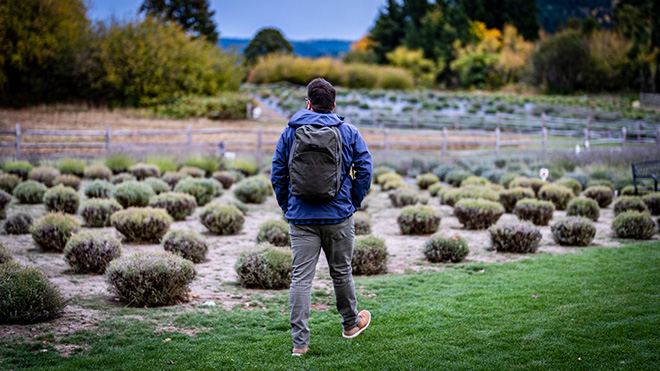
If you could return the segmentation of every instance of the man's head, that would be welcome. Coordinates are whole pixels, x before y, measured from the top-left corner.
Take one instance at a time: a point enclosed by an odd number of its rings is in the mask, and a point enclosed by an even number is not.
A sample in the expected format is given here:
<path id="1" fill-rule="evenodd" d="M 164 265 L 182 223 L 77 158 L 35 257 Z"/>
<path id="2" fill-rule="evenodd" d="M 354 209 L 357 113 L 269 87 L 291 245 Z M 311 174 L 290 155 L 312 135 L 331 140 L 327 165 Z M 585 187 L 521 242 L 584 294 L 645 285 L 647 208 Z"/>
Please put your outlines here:
<path id="1" fill-rule="evenodd" d="M 307 87 L 307 94 L 310 102 L 308 108 L 317 111 L 332 111 L 335 107 L 335 103 L 336 91 L 332 85 L 323 78 L 316 78 L 309 83 Z"/>

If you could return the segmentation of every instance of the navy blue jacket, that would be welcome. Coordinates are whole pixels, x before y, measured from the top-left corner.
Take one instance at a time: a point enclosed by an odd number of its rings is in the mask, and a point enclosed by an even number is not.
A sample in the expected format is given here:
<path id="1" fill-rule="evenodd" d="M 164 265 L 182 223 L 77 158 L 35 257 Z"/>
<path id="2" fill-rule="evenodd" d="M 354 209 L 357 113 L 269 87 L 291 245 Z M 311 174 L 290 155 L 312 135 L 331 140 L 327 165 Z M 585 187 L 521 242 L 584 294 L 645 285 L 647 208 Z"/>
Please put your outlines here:
<path id="1" fill-rule="evenodd" d="M 370 187 L 372 172 L 372 165 L 371 156 L 364 140 L 356 127 L 343 121 L 338 115 L 331 113 L 323 113 L 302 109 L 294 114 L 279 138 L 272 162 L 271 181 L 279 205 L 284 212 L 287 219 L 311 221 L 316 220 L 335 220 L 349 217 L 359 208 Z M 290 152 L 295 136 L 295 130 L 304 124 L 310 124 L 328 126 L 337 126 L 340 132 L 342 140 L 342 153 L 343 159 L 341 179 L 343 181 L 340 191 L 334 199 L 326 203 L 320 204 L 312 204 L 304 202 L 291 194 L 288 164 Z M 354 178 L 349 175 L 351 165 L 354 172 Z"/>

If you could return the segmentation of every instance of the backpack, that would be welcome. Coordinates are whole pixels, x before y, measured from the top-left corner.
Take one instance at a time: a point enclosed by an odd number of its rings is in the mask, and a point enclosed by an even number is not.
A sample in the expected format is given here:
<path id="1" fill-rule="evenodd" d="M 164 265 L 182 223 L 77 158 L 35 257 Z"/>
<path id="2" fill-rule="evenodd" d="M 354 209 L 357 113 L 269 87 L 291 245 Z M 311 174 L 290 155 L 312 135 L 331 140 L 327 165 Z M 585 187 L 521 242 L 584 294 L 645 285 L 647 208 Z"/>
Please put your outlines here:
<path id="1" fill-rule="evenodd" d="M 324 203 L 330 201 L 338 194 L 341 187 L 342 155 L 342 144 L 341 135 L 338 128 L 334 126 L 323 126 L 307 124 L 296 129 L 293 143 L 289 159 L 289 169 L 292 195 L 308 203 Z"/>

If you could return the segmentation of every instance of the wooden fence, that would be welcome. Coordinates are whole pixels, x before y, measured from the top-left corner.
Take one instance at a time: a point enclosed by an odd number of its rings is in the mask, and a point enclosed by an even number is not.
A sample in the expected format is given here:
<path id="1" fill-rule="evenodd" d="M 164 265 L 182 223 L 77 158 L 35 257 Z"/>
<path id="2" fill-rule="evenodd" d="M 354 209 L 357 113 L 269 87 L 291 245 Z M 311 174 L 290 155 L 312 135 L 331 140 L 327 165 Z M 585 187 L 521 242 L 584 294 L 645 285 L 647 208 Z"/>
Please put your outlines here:
<path id="1" fill-rule="evenodd" d="M 166 153 L 185 152 L 212 152 L 221 153 L 227 151 L 254 153 L 260 164 L 264 153 L 273 151 L 282 130 L 265 130 L 263 126 L 253 129 L 228 129 L 216 128 L 194 129 L 189 124 L 185 130 L 121 130 L 113 131 L 111 125 L 104 130 L 21 130 L 20 124 L 16 124 L 14 130 L 0 130 L 0 137 L 14 137 L 13 141 L 0 143 L 0 149 L 3 155 L 18 158 L 44 158 L 68 156 L 83 156 L 98 157 L 120 152 L 135 152 L 140 151 Z M 413 130 L 361 127 L 361 131 L 369 147 L 387 152 L 391 150 L 438 150 L 444 155 L 467 154 L 465 150 L 478 151 L 498 155 L 507 147 L 530 148 L 545 152 L 550 148 L 572 148 L 577 145 L 586 149 L 600 145 L 617 145 L 624 148 L 628 145 L 660 145 L 660 127 L 655 130 L 630 131 L 624 127 L 619 130 L 601 131 L 592 131 L 586 128 L 581 132 L 552 130 L 544 128 L 536 132 L 506 132 L 497 127 L 493 130 L 465 130 L 443 127 L 439 130 Z M 122 138 L 138 139 L 143 142 L 130 141 Z"/>

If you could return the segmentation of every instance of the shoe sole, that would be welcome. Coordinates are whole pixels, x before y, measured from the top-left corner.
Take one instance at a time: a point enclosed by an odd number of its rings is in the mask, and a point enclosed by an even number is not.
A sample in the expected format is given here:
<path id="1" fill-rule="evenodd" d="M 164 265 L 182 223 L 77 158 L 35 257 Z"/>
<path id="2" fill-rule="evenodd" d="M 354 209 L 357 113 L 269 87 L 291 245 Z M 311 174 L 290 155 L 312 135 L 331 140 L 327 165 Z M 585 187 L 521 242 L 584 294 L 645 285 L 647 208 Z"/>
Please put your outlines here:
<path id="1" fill-rule="evenodd" d="M 371 319 L 371 315 L 369 318 L 369 320 L 365 326 L 353 335 L 346 335 L 343 331 L 342 333 L 342 337 L 348 339 L 352 339 L 356 337 L 369 327 Z"/>

